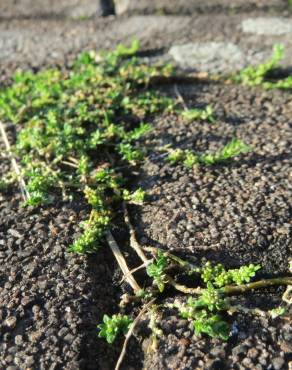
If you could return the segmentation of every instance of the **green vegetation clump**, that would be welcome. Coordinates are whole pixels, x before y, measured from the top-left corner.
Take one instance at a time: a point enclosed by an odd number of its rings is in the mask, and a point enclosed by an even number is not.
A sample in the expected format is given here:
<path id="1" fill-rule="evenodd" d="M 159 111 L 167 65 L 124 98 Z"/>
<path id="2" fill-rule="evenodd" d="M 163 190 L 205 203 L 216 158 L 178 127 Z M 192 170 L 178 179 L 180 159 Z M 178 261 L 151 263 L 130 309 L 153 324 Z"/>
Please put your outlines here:
<path id="1" fill-rule="evenodd" d="M 290 76 L 276 81 L 271 79 L 271 72 L 278 68 L 280 63 L 284 56 L 284 46 L 281 44 L 275 44 L 274 47 L 273 53 L 270 59 L 264 63 L 254 66 L 249 66 L 244 69 L 232 78 L 237 82 L 249 86 L 256 86 L 260 85 L 267 89 L 292 89 L 292 77 Z"/>
<path id="2" fill-rule="evenodd" d="M 205 283 L 211 283 L 220 288 L 225 285 L 234 283 L 238 285 L 245 283 L 249 283 L 251 279 L 255 276 L 257 270 L 261 268 L 259 265 L 250 264 L 250 265 L 240 267 L 239 269 L 232 269 L 226 270 L 223 265 L 219 264 L 214 266 L 208 261 L 202 269 L 201 277 Z"/>
<path id="3" fill-rule="evenodd" d="M 46 70 L 35 74 L 31 72 L 16 72 L 11 87 L 0 89 L 0 119 L 5 122 L 9 121 L 17 125 L 18 131 L 15 153 L 20 159 L 24 178 L 29 194 L 28 205 L 36 206 L 55 202 L 58 198 L 71 199 L 81 195 L 92 208 L 89 219 L 81 223 L 83 234 L 70 246 L 70 250 L 79 253 L 92 252 L 97 249 L 110 224 L 114 203 L 119 200 L 142 204 L 145 194 L 141 188 L 131 192 L 124 187 L 125 181 L 118 176 L 115 166 L 134 165 L 145 156 L 145 148 L 139 140 L 151 130 L 151 125 L 147 123 L 147 118 L 156 113 L 174 109 L 172 100 L 148 87 L 151 78 L 157 76 L 168 76 L 173 72 L 170 66 L 159 67 L 144 65 L 133 55 L 139 50 L 139 43 L 135 40 L 129 48 L 119 44 L 116 50 L 98 55 L 94 52 L 85 52 L 78 57 L 71 71 L 63 72 L 57 69 Z"/>
<path id="4" fill-rule="evenodd" d="M 228 339 L 231 333 L 231 328 L 228 322 L 225 318 L 227 313 L 231 306 L 230 302 L 227 296 L 229 286 L 241 286 L 244 284 L 249 283 L 261 266 L 252 264 L 235 269 L 226 269 L 222 264 L 212 265 L 209 261 L 200 268 L 194 269 L 192 273 L 199 274 L 202 281 L 205 286 L 197 292 L 197 297 L 190 296 L 185 303 L 176 300 L 174 304 L 166 305 L 169 307 L 178 309 L 181 316 L 190 320 L 196 335 L 206 334 L 212 337 L 216 337 L 224 340 Z"/>
<path id="5" fill-rule="evenodd" d="M 139 48 L 139 43 L 135 40 L 129 48 L 119 45 L 115 51 L 98 55 L 93 52 L 82 53 L 75 63 L 71 71 L 63 72 L 57 69 L 42 71 L 36 74 L 29 72 L 17 72 L 10 87 L 0 89 L 0 120 L 16 124 L 18 133 L 14 153 L 21 161 L 23 177 L 29 194 L 28 205 L 37 206 L 62 200 L 83 199 L 90 209 L 88 219 L 81 223 L 82 233 L 69 248 L 76 253 L 91 253 L 96 251 L 104 239 L 120 202 L 143 203 L 146 195 L 142 188 L 131 191 L 126 187 L 127 179 L 122 178 L 118 168 L 134 166 L 144 157 L 146 150 L 140 141 L 152 128 L 147 122 L 154 113 L 174 111 L 174 101 L 151 89 L 150 79 L 161 75 L 167 77 L 173 72 L 170 66 L 158 67 L 141 64 L 135 54 Z M 252 264 L 235 269 L 226 269 L 220 264 L 214 266 L 208 263 L 198 270 L 191 264 L 171 254 L 159 251 L 152 262 L 143 253 L 143 266 L 152 281 L 152 285 L 138 291 L 132 301 L 143 300 L 151 313 L 149 326 L 155 338 L 162 332 L 157 326 L 158 308 L 167 306 L 177 309 L 182 316 L 190 320 L 196 335 L 205 334 L 227 340 L 230 334 L 230 327 L 225 317 L 231 307 L 227 295 L 241 293 L 252 289 L 274 285 L 291 284 L 291 278 L 278 278 L 250 283 L 260 266 Z M 190 150 L 170 150 L 167 160 L 172 163 L 182 162 L 188 168 L 198 164 L 211 165 L 223 162 L 248 151 L 249 147 L 238 139 L 233 139 L 217 152 L 198 155 Z M 247 69 L 239 74 L 238 81 L 252 86 L 260 84 L 270 89 L 265 80 L 269 72 L 276 67 L 282 56 L 282 48 L 276 46 L 274 56 L 270 61 L 260 66 Z M 98 325 L 99 335 L 111 344 L 120 333 L 126 334 L 133 322 L 127 315 L 116 314 L 110 317 L 104 314 L 103 323 Z M 188 295 L 186 303 L 176 302 L 172 305 L 160 304 L 154 307 L 153 301 L 165 293 L 167 286 Z M 191 288 L 179 284 L 171 269 L 176 264 L 176 269 L 182 269 L 189 275 L 196 274 L 202 286 Z M 203 110 L 192 109 L 181 113 L 188 120 L 205 120 L 213 123 L 215 118 L 211 106 Z M 273 87 L 287 88 L 291 81 L 288 79 L 276 82 Z M 269 313 L 274 316 L 282 314 L 284 309 L 279 308 Z M 6 188 L 7 182 L 4 178 L 0 183 L 0 188 Z"/>
<path id="6" fill-rule="evenodd" d="M 99 324 L 97 327 L 99 331 L 98 336 L 102 338 L 105 338 L 108 343 L 111 345 L 119 334 L 126 334 L 129 328 L 133 321 L 126 315 L 117 314 L 110 317 L 108 315 L 104 315 L 103 319 L 103 323 Z"/>
<path id="7" fill-rule="evenodd" d="M 168 265 L 168 258 L 161 252 L 159 252 L 158 255 L 157 259 L 152 263 L 147 266 L 146 271 L 148 275 L 149 276 L 153 278 L 154 283 L 158 288 L 161 293 L 164 291 L 166 280 L 165 274 L 165 270 Z"/>
<path id="8" fill-rule="evenodd" d="M 195 109 L 190 109 L 182 111 L 182 117 L 186 119 L 188 121 L 198 120 L 207 121 L 211 123 L 215 122 L 216 118 L 215 117 L 213 108 L 210 106 L 208 106 L 204 109 L 199 109 L 193 108 Z"/>
<path id="9" fill-rule="evenodd" d="M 168 161 L 174 164 L 177 163 L 183 163 L 186 167 L 191 168 L 195 165 L 199 164 L 204 165 L 214 165 L 219 163 L 223 163 L 228 160 L 235 157 L 250 151 L 250 147 L 242 141 L 238 139 L 233 139 L 228 143 L 221 149 L 214 153 L 204 154 L 198 155 L 190 150 L 186 150 L 178 149 L 170 151 L 167 157 Z"/>

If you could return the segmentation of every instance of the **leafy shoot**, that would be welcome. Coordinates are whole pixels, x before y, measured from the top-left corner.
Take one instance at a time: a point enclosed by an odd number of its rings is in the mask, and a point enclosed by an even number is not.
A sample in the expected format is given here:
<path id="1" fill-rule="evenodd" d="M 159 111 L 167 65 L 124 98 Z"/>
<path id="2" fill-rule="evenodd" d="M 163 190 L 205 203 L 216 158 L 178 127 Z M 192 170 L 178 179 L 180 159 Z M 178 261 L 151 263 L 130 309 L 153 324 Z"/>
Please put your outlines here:
<path id="1" fill-rule="evenodd" d="M 163 292 L 165 287 L 166 282 L 165 271 L 168 265 L 168 259 L 160 250 L 158 253 L 157 260 L 147 266 L 146 271 L 148 275 L 148 276 L 152 277 L 160 292 Z"/>
<path id="2" fill-rule="evenodd" d="M 199 120 L 211 122 L 211 123 L 215 122 L 216 118 L 215 117 L 213 108 L 211 106 L 207 106 L 205 109 L 195 109 L 197 108 L 182 111 L 181 113 L 182 117 L 186 119 L 188 121 L 192 121 Z"/>
<path id="3" fill-rule="evenodd" d="M 103 319 L 103 323 L 99 324 L 97 327 L 99 330 L 98 336 L 101 338 L 105 338 L 108 343 L 111 344 L 115 341 L 116 337 L 120 334 L 124 334 L 124 335 L 128 332 L 129 328 L 133 321 L 126 315 L 117 314 L 110 317 L 108 315 L 104 315 Z"/>

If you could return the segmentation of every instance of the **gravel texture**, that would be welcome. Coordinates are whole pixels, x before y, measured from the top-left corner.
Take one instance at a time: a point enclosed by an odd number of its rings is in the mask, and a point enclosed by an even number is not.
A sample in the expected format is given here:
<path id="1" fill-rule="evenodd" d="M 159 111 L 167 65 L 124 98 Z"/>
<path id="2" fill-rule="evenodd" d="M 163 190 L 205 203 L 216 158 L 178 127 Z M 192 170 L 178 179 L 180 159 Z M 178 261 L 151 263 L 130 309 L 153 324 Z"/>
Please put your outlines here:
<path id="1" fill-rule="evenodd" d="M 179 86 L 189 108 L 213 104 L 217 117 L 216 123 L 200 122 L 187 123 L 175 116 L 155 120 L 155 129 L 149 143 L 155 143 L 157 149 L 168 144 L 175 148 L 194 149 L 199 152 L 213 151 L 221 147 L 234 137 L 240 138 L 253 148 L 251 152 L 225 164 L 209 167 L 196 167 L 190 170 L 180 165 L 168 165 L 161 154 L 151 154 L 142 169 L 143 175 L 137 184 L 147 190 L 150 200 L 147 205 L 131 214 L 141 243 L 164 248 L 183 256 L 189 255 L 196 264 L 204 257 L 231 267 L 257 262 L 263 266 L 262 273 L 271 275 L 288 272 L 288 261 L 291 256 L 291 210 L 289 201 L 292 195 L 291 180 L 291 160 L 289 153 L 292 138 L 291 134 L 290 119 L 292 111 L 292 99 L 290 94 L 252 89 L 229 85 L 198 84 L 194 86 Z M 288 369 L 288 362 L 292 360 L 291 331 L 288 318 L 275 320 L 240 315 L 233 317 L 237 331 L 227 343 L 218 340 L 202 339 L 193 336 L 185 320 L 179 320 L 174 313 L 165 312 L 160 323 L 165 335 L 159 343 L 159 351 L 147 357 L 146 368 L 167 369 Z M 276 296 L 267 291 L 254 297 L 248 294 L 246 304 L 256 304 L 264 309 L 278 307 L 283 290 L 279 289 Z"/>
<path id="2" fill-rule="evenodd" d="M 111 312 L 116 305 L 117 296 L 112 280 L 112 272 L 115 268 L 112 258 L 105 249 L 96 256 L 78 256 L 66 251 L 78 230 L 79 221 L 86 217 L 87 211 L 82 204 L 61 203 L 48 208 L 25 208 L 21 206 L 22 200 L 19 195 L 19 190 L 15 188 L 8 192 L 0 195 L 0 262 L 1 266 L 0 279 L 0 368 L 12 370 L 83 369 L 111 369 L 114 351 L 101 340 L 97 338 L 96 326 L 105 312 Z M 0 178 L 10 170 L 10 162 L 3 158 L 0 167 Z M 0 151 L 4 153 L 1 141 Z"/>
<path id="3" fill-rule="evenodd" d="M 208 168 L 200 167 L 189 170 L 180 165 L 172 166 L 164 162 L 164 157 L 154 152 L 143 165 L 139 177 L 133 180 L 133 186 L 142 185 L 150 195 L 150 201 L 142 208 L 132 207 L 130 214 L 141 243 L 161 246 L 198 262 L 203 257 L 232 266 L 249 263 L 262 263 L 264 274 L 286 273 L 291 252 L 291 227 L 289 202 L 291 198 L 290 161 L 292 99 L 291 94 L 276 91 L 270 92 L 230 85 L 198 83 L 178 86 L 189 108 L 212 104 L 218 118 L 214 124 L 204 122 L 186 123 L 176 115 L 159 117 L 154 122 L 154 132 L 147 140 L 157 148 L 167 144 L 183 148 L 192 148 L 200 152 L 219 148 L 236 135 L 253 147 L 252 152 L 223 165 Z M 93 369 L 107 370 L 113 369 L 120 345 L 110 347 L 96 337 L 96 325 L 105 313 L 115 313 L 121 290 L 116 286 L 120 276 L 112 257 L 106 247 L 95 256 L 76 256 L 66 251 L 78 230 L 77 224 L 87 216 L 87 209 L 80 203 L 58 203 L 53 206 L 35 209 L 22 207 L 18 188 L 13 188 L 0 196 L 0 369 L 14 370 Z M 4 83 L 16 68 L 35 70 L 53 65 L 65 68 L 70 66 L 73 57 L 84 48 L 113 48 L 118 42 L 128 42 L 134 37 L 139 37 L 145 56 L 171 60 L 167 50 L 174 45 L 202 42 L 231 42 L 259 62 L 266 58 L 275 42 L 284 42 L 286 49 L 285 66 L 291 66 L 292 45 L 289 33 L 271 36 L 243 33 L 241 21 L 250 19 L 250 13 L 183 16 L 150 16 L 114 17 L 72 21 L 64 11 L 69 1 L 52 2 L 51 15 L 36 12 L 37 19 L 30 20 L 23 2 L 1 2 L 0 41 L 1 78 Z M 128 370 L 150 369 L 239 369 L 277 370 L 286 369 L 292 360 L 292 335 L 288 317 L 275 320 L 240 314 L 234 316 L 234 335 L 228 342 L 194 337 L 187 322 L 179 318 L 175 312 L 165 311 L 159 323 L 165 335 L 159 339 L 157 352 L 146 354 L 149 341 L 145 336 L 131 339 L 124 367 Z M 279 304 L 283 289 L 268 290 L 252 298 L 249 294 L 242 300 L 249 306 L 267 309 Z M 11 169 L 0 143 L 0 177 Z M 122 224 L 116 226 L 114 231 L 122 246 L 127 234 Z M 288 12 L 270 13 L 289 20 Z M 253 17 L 266 17 L 266 13 L 253 11 Z M 282 1 L 271 1 L 267 4 L 282 7 Z M 175 96 L 172 86 L 164 92 Z M 11 143 L 14 135 L 9 127 Z M 40 2 L 34 2 L 36 9 Z"/>
<path id="4" fill-rule="evenodd" d="M 181 86 L 181 94 L 186 97 L 189 108 L 212 105 L 217 115 L 217 123 L 201 122 L 186 123 L 176 116 L 159 119 L 155 124 L 154 136 L 157 147 L 168 144 L 175 148 L 192 149 L 200 153 L 217 150 L 234 137 L 240 138 L 252 148 L 251 152 L 233 160 L 229 163 L 210 167 L 199 166 L 189 170 L 182 165 L 170 165 L 158 154 L 149 157 L 142 169 L 143 175 L 139 184 L 145 187 L 150 194 L 152 201 L 141 209 L 138 229 L 145 238 L 166 246 L 171 249 L 210 256 L 226 263 L 241 264 L 251 262 L 261 262 L 266 272 L 274 272 L 287 271 L 291 228 L 289 200 L 291 196 L 290 168 L 291 162 L 289 151 L 292 139 L 290 121 L 292 110 L 292 99 L 290 94 L 276 91 L 268 92 L 258 89 L 250 89 L 239 86 L 215 84 L 197 84 L 191 87 Z"/>

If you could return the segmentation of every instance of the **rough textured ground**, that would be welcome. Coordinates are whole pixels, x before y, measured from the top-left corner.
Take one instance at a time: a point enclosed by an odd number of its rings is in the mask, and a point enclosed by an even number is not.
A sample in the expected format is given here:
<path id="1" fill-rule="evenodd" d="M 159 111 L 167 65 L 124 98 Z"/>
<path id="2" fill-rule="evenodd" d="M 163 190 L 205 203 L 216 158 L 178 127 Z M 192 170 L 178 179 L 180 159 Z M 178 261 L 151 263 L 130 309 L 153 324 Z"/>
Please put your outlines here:
<path id="1" fill-rule="evenodd" d="M 213 104 L 218 118 L 216 123 L 200 122 L 187 123 L 175 116 L 157 120 L 153 137 L 157 149 L 168 144 L 175 148 L 194 149 L 199 152 L 214 151 L 234 137 L 240 138 L 253 148 L 252 152 L 228 163 L 211 167 L 198 166 L 191 170 L 179 165 L 168 165 L 161 154 L 152 154 L 143 166 L 139 185 L 146 189 L 150 196 L 150 202 L 133 216 L 142 244 L 161 247 L 183 255 L 188 254 L 196 264 L 204 257 L 231 267 L 251 263 L 260 263 L 263 267 L 263 273 L 273 274 L 288 272 L 287 258 L 291 255 L 291 229 L 289 200 L 292 196 L 289 149 L 291 145 L 291 133 L 290 120 L 292 109 L 292 99 L 290 94 L 272 92 L 227 85 L 199 84 L 195 86 L 180 86 L 180 90 L 190 108 Z M 161 326 L 167 336 L 160 343 L 158 353 L 148 358 L 148 366 L 160 369 L 252 369 L 287 369 L 292 358 L 291 329 L 284 319 L 276 321 L 240 316 L 235 318 L 238 332 L 228 343 L 191 337 L 186 320 L 178 320 L 172 312 L 166 312 Z M 253 299 L 247 296 L 247 304 L 256 303 L 266 309 L 277 305 L 278 300 L 267 292 Z"/>
<path id="2" fill-rule="evenodd" d="M 85 257 L 68 253 L 67 248 L 78 230 L 76 225 L 86 216 L 86 209 L 80 204 L 58 204 L 52 207 L 35 209 L 22 207 L 18 188 L 0 195 L 0 261 L 1 265 L 0 284 L 0 368 L 9 370 L 18 369 L 108 369 L 112 363 L 108 358 L 112 357 L 111 350 L 104 342 L 97 339 L 96 325 L 102 318 L 103 312 L 110 311 L 116 304 L 116 298 L 112 282 L 112 271 L 115 267 L 107 253 L 100 252 L 99 256 Z M 1 177 L 10 170 L 8 161 L 1 158 L 0 174 Z"/>
<path id="3" fill-rule="evenodd" d="M 213 124 L 201 122 L 187 124 L 176 116 L 159 117 L 154 121 L 155 133 L 147 139 L 157 147 L 170 143 L 175 147 L 193 148 L 200 152 L 218 149 L 235 135 L 253 146 L 253 151 L 223 166 L 187 170 L 181 166 L 171 166 L 165 163 L 164 158 L 153 153 L 141 168 L 141 175 L 133 185 L 142 184 L 152 196 L 143 209 L 131 208 L 131 215 L 141 243 L 161 246 L 198 260 L 203 256 L 233 266 L 251 262 L 262 263 L 264 273 L 270 274 L 287 272 L 287 262 L 291 252 L 291 230 L 289 201 L 291 197 L 290 160 L 292 99 L 290 93 L 271 92 L 234 86 L 207 84 L 178 86 L 189 107 L 213 104 L 218 120 Z M 80 257 L 67 253 L 67 247 L 78 231 L 76 225 L 87 213 L 82 204 L 61 203 L 49 208 L 35 209 L 21 209 L 19 192 L 17 187 L 0 196 L 0 368 L 9 370 L 38 369 L 112 369 L 119 347 L 110 347 L 97 339 L 95 327 L 105 312 L 116 312 L 120 290 L 115 284 L 119 279 L 112 257 L 106 248 L 96 256 Z M 188 43 L 218 42 L 235 44 L 242 56 L 242 65 L 265 60 L 275 42 L 284 42 L 286 49 L 285 66 L 291 67 L 292 48 L 290 26 L 291 18 L 286 1 L 276 1 L 220 2 L 214 1 L 196 2 L 197 8 L 174 15 L 142 15 L 76 20 L 70 19 L 80 4 L 73 1 L 49 2 L 47 7 L 40 7 L 39 3 L 26 1 L 2 1 L 0 5 L 0 47 L 1 81 L 5 82 L 16 68 L 30 68 L 34 70 L 53 65 L 68 67 L 73 57 L 84 48 L 112 48 L 119 42 L 128 42 L 134 37 L 138 37 L 148 60 L 173 61 L 171 47 Z M 216 340 L 193 337 L 186 321 L 178 318 L 175 312 L 165 311 L 160 321 L 165 336 L 159 340 L 158 352 L 145 355 L 144 369 L 287 369 L 292 357 L 292 333 L 288 319 L 271 320 L 243 315 L 235 316 L 235 335 L 226 343 Z M 124 369 L 142 369 L 142 349 L 146 352 L 148 340 L 140 337 L 138 342 L 132 339 Z M 269 308 L 279 304 L 282 290 L 278 289 L 242 299 L 248 305 Z M 260 34 L 250 19 L 277 17 L 276 24 L 285 24 L 285 33 L 279 33 L 275 27 L 266 27 L 268 32 Z M 214 70 L 214 60 L 196 62 L 190 54 L 190 69 L 201 70 L 203 64 L 208 72 Z M 2 155 L 0 159 L 0 177 L 9 170 L 9 163 Z M 148 1 L 146 10 L 141 0 L 139 10 L 133 13 L 157 12 Z M 225 71 L 229 59 L 215 57 L 220 71 Z M 115 235 L 126 235 L 120 224 Z M 175 96 L 172 85 L 163 92 Z M 95 9 L 92 14 L 78 13 L 82 18 L 94 15 Z M 90 8 L 84 2 L 82 10 L 89 12 Z M 243 21 L 253 25 L 248 31 Z M 169 4 L 162 2 L 159 9 Z M 176 58 L 174 62 L 183 67 Z"/>

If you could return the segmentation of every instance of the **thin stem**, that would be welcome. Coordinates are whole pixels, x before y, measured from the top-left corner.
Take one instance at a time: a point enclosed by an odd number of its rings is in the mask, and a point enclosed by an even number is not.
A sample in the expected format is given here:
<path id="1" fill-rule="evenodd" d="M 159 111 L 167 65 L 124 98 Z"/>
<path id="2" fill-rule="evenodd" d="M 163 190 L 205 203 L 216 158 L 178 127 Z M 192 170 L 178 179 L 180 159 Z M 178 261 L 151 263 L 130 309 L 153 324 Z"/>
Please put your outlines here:
<path id="1" fill-rule="evenodd" d="M 136 238 L 134 227 L 132 225 L 129 217 L 129 213 L 125 202 L 123 202 L 124 217 L 126 225 L 128 226 L 130 235 L 130 246 L 132 247 L 143 262 L 144 263 L 148 263 L 149 261 L 142 249 Z"/>
<path id="2" fill-rule="evenodd" d="M 127 334 L 124 342 L 123 347 L 117 362 L 115 368 L 115 370 L 119 370 L 126 353 L 127 345 L 133 333 L 135 328 L 139 322 L 143 314 L 148 310 L 150 306 L 154 303 L 155 299 L 154 299 L 147 303 L 135 319 L 130 328 Z"/>
<path id="3" fill-rule="evenodd" d="M 253 308 L 255 309 L 248 308 L 238 305 L 233 305 L 228 308 L 228 313 L 231 314 L 235 313 L 236 312 L 242 312 L 246 314 L 251 314 L 263 317 L 267 315 L 267 312 L 259 309 L 257 308 Z"/>
<path id="4" fill-rule="evenodd" d="M 153 262 L 152 258 L 151 260 L 148 260 L 139 266 L 131 270 L 130 271 L 131 275 L 132 274 L 137 271 L 138 271 L 143 268 L 147 267 L 151 262 Z M 125 275 L 124 275 L 120 282 L 121 283 L 125 280 L 128 275 L 129 274 Z"/>
<path id="5" fill-rule="evenodd" d="M 61 163 L 69 166 L 74 168 L 78 168 L 78 165 L 70 162 L 68 161 L 63 160 L 62 162 L 61 160 Z"/>
<path id="6" fill-rule="evenodd" d="M 292 304 L 292 285 L 289 284 L 282 297 L 282 300 L 290 305 Z"/>
<path id="7" fill-rule="evenodd" d="M 21 174 L 21 172 L 15 159 L 12 154 L 11 147 L 3 124 L 0 120 L 0 129 L 3 141 L 9 156 L 11 163 L 12 166 L 17 176 L 18 181 L 22 196 L 24 201 L 27 201 L 30 197 L 30 196 L 26 188 L 26 185 L 24 180 Z"/>
<path id="8" fill-rule="evenodd" d="M 141 290 L 141 288 L 136 281 L 130 272 L 130 271 L 123 256 L 119 247 L 110 231 L 109 230 L 106 236 L 106 239 L 123 273 L 126 277 L 125 279 L 135 292 L 137 292 Z"/>
<path id="9" fill-rule="evenodd" d="M 188 111 L 189 110 L 186 104 L 184 99 L 179 91 L 179 90 L 176 84 L 174 86 L 174 90 L 176 94 L 178 99 L 181 103 L 185 111 Z"/>
<path id="10" fill-rule="evenodd" d="M 149 246 L 142 247 L 146 252 L 156 253 L 159 251 L 160 251 L 168 257 L 179 264 L 181 266 L 192 270 L 196 268 L 198 268 L 189 262 L 187 261 L 186 261 L 175 255 L 167 251 L 157 248 Z"/>
<path id="11" fill-rule="evenodd" d="M 278 277 L 280 278 L 264 279 L 250 283 L 237 286 L 233 285 L 228 285 L 221 289 L 226 293 L 226 294 L 231 295 L 241 294 L 252 290 L 264 288 L 273 286 L 286 285 L 292 285 L 292 277 Z"/>
<path id="12" fill-rule="evenodd" d="M 194 288 L 190 288 L 183 285 L 177 283 L 173 278 L 168 275 L 165 275 L 166 277 L 167 282 L 177 290 L 183 293 L 188 294 L 196 294 L 196 295 L 201 293 L 201 289 L 200 287 Z"/>

